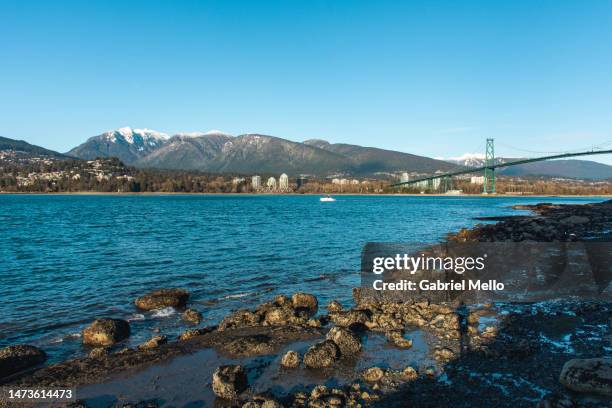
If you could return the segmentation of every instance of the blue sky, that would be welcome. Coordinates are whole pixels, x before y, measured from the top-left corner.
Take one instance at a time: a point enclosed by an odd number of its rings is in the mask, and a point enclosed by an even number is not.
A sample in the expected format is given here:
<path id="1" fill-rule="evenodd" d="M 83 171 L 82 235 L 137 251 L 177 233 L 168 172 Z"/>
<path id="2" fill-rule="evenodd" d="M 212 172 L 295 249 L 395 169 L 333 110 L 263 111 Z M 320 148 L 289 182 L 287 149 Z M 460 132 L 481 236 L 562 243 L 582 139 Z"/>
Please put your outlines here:
<path id="1" fill-rule="evenodd" d="M 484 152 L 485 137 L 495 137 L 498 156 L 537 155 L 512 148 L 542 152 L 571 150 L 612 141 L 612 2 L 608 1 L 353 1 L 104 1 L 46 2 L 0 0 L 0 134 L 64 152 L 100 132 L 124 126 L 145 127 L 168 133 L 220 129 L 233 134 L 259 132 L 298 141 L 313 138 L 387 148 L 435 157 L 453 157 L 468 152 Z M 612 164 L 609 154 L 596 160 Z"/>

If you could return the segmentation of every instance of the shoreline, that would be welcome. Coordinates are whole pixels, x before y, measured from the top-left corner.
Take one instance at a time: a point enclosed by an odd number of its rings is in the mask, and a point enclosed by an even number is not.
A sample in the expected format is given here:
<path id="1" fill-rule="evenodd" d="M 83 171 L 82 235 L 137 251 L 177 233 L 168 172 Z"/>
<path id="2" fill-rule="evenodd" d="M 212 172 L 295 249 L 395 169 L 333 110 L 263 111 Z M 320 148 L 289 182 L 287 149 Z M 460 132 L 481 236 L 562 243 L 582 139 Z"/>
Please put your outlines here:
<path id="1" fill-rule="evenodd" d="M 454 198 L 458 197 L 489 198 L 501 198 L 505 197 L 512 198 L 578 198 L 582 197 L 589 198 L 612 198 L 612 194 L 608 195 L 564 195 L 560 194 L 550 195 L 497 194 L 435 194 L 383 193 L 281 193 L 216 193 L 212 192 L 206 193 L 180 192 L 108 192 L 86 191 L 78 192 L 0 192 L 0 196 L 5 195 L 27 195 L 88 196 L 171 196 L 175 195 L 179 196 L 183 195 L 190 196 L 256 196 L 260 197 L 271 196 L 324 196 L 328 195 L 337 196 L 349 196 L 398 197 L 445 197 Z"/>
<path id="2" fill-rule="evenodd" d="M 391 407 L 398 395 L 418 405 L 432 399 L 440 403 L 453 402 L 452 392 L 469 394 L 475 389 L 483 398 L 477 402 L 466 400 L 472 406 L 485 407 L 496 401 L 502 406 L 524 406 L 511 400 L 519 395 L 513 394 L 500 401 L 500 393 L 483 381 L 475 386 L 470 378 L 462 378 L 463 369 L 477 369 L 485 377 L 493 374 L 481 371 L 483 366 L 491 370 L 507 369 L 510 384 L 517 376 L 522 381 L 534 382 L 539 369 L 560 370 L 559 366 L 568 356 L 556 353 L 552 346 L 540 337 L 540 326 L 554 325 L 559 318 L 577 326 L 600 324 L 609 313 L 609 307 L 604 304 L 577 302 L 545 306 L 534 319 L 528 311 L 517 308 L 509 313 L 517 320 L 507 322 L 502 309 L 490 306 L 472 310 L 468 316 L 468 338 L 474 349 L 464 356 L 456 341 L 463 338 L 459 331 L 457 311 L 433 304 L 426 307 L 385 302 L 377 304 L 365 303 L 354 291 L 354 305 L 325 312 L 321 304 L 318 311 L 327 321 L 312 317 L 294 321 L 286 317 L 287 310 L 291 310 L 291 300 L 281 295 L 245 314 L 238 312 L 227 315 L 219 327 L 187 329 L 188 337 L 147 349 L 115 349 L 113 353 L 65 361 L 19 375 L 8 383 L 23 386 L 60 386 L 75 385 L 91 391 L 86 384 L 112 389 L 111 381 L 119 375 L 136 380 L 161 364 L 172 366 L 175 357 L 194 355 L 202 350 L 215 350 L 221 361 L 228 356 L 235 362 L 249 366 L 261 355 L 275 355 L 274 371 L 280 359 L 279 353 L 296 342 L 325 340 L 329 326 L 349 328 L 354 324 L 367 325 L 359 335 L 369 339 L 364 345 L 376 341 L 388 341 L 392 348 L 403 342 L 393 334 L 401 327 L 411 322 L 433 339 L 427 355 L 437 364 L 432 375 L 427 367 L 418 367 L 418 378 L 406 379 L 404 374 L 390 368 L 383 368 L 381 378 L 373 382 L 367 380 L 357 383 L 363 375 L 355 365 L 349 369 L 349 388 L 360 384 L 359 396 L 338 385 L 336 394 L 342 391 L 345 400 L 358 400 L 370 405 Z M 506 231 L 506 227 L 523 228 L 524 215 L 496 223 L 491 228 L 476 227 L 469 230 L 449 233 L 449 237 L 477 239 L 489 230 Z M 545 206 L 537 205 L 527 206 L 533 213 L 529 218 L 558 216 L 553 212 L 561 208 L 565 213 L 581 213 L 594 205 L 582 204 Z M 543 386 L 538 383 L 531 392 L 538 387 L 562 392 L 563 388 L 548 378 Z M 479 329 L 479 317 L 498 318 L 498 324 Z M 283 403 L 301 397 L 294 393 L 272 396 Z M 573 347 L 595 333 L 585 332 L 574 339 L 567 347 Z M 324 378 L 335 377 L 335 371 L 326 368 L 320 371 Z M 582 354 L 594 354 L 592 339 Z M 437 379 L 444 375 L 452 379 L 453 387 Z M 322 397 L 313 391 L 308 398 L 314 403 Z M 498 330 L 511 336 L 508 341 L 497 336 Z M 256 396 L 247 393 L 242 397 L 245 403 Z M 384 351 L 378 351 L 383 361 L 390 358 Z M 565 312 L 570 312 L 580 318 L 565 318 Z M 403 320 L 416 315 L 423 321 Z M 443 323 L 440 327 L 432 325 L 435 320 Z M 314 369 L 306 369 L 303 373 L 310 375 Z M 363 397 L 363 391 L 369 395 L 370 401 Z M 277 315 L 280 320 L 268 320 Z M 252 326 L 252 318 L 259 322 Z M 173 384 L 172 379 L 161 380 Z M 590 309 L 584 311 L 585 303 Z M 572 393 L 571 398 L 580 398 Z"/>

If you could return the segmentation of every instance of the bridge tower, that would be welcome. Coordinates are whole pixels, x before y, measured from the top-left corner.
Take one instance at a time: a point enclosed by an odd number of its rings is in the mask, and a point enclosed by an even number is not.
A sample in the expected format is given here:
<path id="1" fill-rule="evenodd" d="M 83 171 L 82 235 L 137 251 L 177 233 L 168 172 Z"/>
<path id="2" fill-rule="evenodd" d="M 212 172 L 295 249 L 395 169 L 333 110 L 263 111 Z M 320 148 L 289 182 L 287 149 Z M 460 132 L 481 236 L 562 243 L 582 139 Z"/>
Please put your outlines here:
<path id="1" fill-rule="evenodd" d="M 445 193 L 452 189 L 452 177 L 450 176 L 444 176 L 441 183 L 442 187 L 441 191 Z"/>
<path id="2" fill-rule="evenodd" d="M 494 138 L 487 138 L 486 141 L 485 164 L 483 192 L 484 194 L 495 193 L 495 169 L 492 167 L 488 167 L 495 165 L 494 142 Z"/>

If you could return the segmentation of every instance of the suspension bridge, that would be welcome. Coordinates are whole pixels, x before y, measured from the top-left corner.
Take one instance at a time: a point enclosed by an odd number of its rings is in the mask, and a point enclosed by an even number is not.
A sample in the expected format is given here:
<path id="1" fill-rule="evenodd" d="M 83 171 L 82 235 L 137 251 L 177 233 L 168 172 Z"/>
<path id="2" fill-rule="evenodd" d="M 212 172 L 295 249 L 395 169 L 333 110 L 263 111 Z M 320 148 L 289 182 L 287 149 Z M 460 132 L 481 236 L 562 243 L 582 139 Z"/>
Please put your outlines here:
<path id="1" fill-rule="evenodd" d="M 612 149 L 604 150 L 594 148 L 590 150 L 575 152 L 569 152 L 533 158 L 529 158 L 506 162 L 496 162 L 495 158 L 494 139 L 488 138 L 486 141 L 486 145 L 484 165 L 480 167 L 472 167 L 457 171 L 443 173 L 392 184 L 391 187 L 399 187 L 413 185 L 421 185 L 432 182 L 435 180 L 440 180 L 439 184 L 443 189 L 447 190 L 452 183 L 452 177 L 455 176 L 484 172 L 483 194 L 493 194 L 496 192 L 495 187 L 495 170 L 499 168 L 508 167 L 543 161 L 573 157 L 606 154 L 612 154 Z"/>

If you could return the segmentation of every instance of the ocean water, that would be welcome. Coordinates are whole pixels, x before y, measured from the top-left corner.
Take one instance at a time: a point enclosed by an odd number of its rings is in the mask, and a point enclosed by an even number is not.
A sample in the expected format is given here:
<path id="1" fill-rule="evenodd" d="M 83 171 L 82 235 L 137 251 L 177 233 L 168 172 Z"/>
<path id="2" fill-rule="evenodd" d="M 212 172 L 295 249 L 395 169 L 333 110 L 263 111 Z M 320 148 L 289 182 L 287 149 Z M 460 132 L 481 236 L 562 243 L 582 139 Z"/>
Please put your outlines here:
<path id="1" fill-rule="evenodd" d="M 144 341 L 158 331 L 172 337 L 187 328 L 177 312 L 171 308 L 153 312 L 140 312 L 132 305 L 135 298 L 149 291 L 164 287 L 182 287 L 191 291 L 190 306 L 202 312 L 205 324 L 215 324 L 230 311 L 243 307 L 250 307 L 270 299 L 276 294 L 304 291 L 316 294 L 322 306 L 334 298 L 347 305 L 351 304 L 351 289 L 359 284 L 360 253 L 365 242 L 437 242 L 450 232 L 479 223 L 474 217 L 508 215 L 525 213 L 510 209 L 510 205 L 542 202 L 579 203 L 602 201 L 596 198 L 573 198 L 338 196 L 335 203 L 321 203 L 317 196 L 183 195 L 130 196 L 70 195 L 0 195 L 0 346 L 25 343 L 36 345 L 48 351 L 51 362 L 79 356 L 88 351 L 81 346 L 80 330 L 97 317 L 115 317 L 129 319 L 132 327 L 131 345 Z"/>

